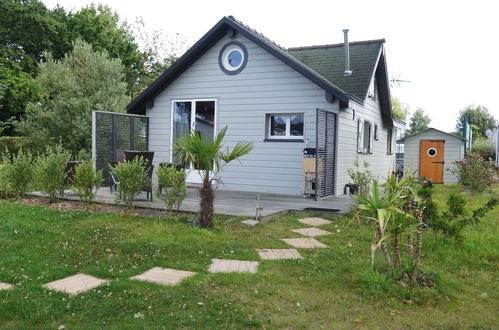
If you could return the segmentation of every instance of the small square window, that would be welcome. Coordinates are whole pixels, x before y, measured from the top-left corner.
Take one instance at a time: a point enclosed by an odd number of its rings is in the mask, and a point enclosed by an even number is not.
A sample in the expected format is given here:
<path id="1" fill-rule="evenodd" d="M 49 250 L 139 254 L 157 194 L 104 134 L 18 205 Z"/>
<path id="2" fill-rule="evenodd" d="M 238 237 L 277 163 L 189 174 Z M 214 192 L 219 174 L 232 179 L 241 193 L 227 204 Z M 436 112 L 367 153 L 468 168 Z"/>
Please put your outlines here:
<path id="1" fill-rule="evenodd" d="M 266 119 L 267 123 L 267 138 L 272 139 L 302 139 L 304 135 L 304 114 L 268 114 Z"/>

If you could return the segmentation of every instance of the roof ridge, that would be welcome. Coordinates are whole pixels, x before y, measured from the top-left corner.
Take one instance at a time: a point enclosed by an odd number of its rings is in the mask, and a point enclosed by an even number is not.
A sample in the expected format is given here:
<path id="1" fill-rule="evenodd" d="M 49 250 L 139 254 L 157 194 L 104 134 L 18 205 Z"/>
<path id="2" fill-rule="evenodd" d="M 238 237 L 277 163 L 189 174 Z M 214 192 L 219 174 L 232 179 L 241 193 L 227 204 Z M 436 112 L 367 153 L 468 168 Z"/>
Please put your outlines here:
<path id="1" fill-rule="evenodd" d="M 227 18 L 246 28 L 247 29 L 263 38 L 264 40 L 268 42 L 280 49 L 284 51 L 287 51 L 287 49 L 266 36 L 262 33 L 251 27 L 241 21 L 237 19 L 232 15 L 228 15 Z"/>
<path id="2" fill-rule="evenodd" d="M 287 49 L 288 51 L 305 50 L 323 48 L 329 48 L 340 47 L 344 46 L 344 43 L 337 43 L 335 44 L 329 44 L 317 45 L 305 46 L 291 47 Z M 350 47 L 351 46 L 368 44 L 375 43 L 384 43 L 387 41 L 383 38 L 381 39 L 377 39 L 358 41 L 349 42 Z"/>

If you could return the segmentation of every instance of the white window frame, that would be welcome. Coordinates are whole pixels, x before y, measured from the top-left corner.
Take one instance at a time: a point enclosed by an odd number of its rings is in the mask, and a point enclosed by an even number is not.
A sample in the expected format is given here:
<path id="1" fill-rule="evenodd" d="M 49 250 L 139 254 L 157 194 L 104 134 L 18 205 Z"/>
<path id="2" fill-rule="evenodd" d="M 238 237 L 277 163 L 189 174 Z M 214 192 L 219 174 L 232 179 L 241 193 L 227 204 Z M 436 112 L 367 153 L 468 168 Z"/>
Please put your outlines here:
<path id="1" fill-rule="evenodd" d="M 173 162 L 173 140 L 174 118 L 174 106 L 176 102 L 192 102 L 191 111 L 191 133 L 195 128 L 196 102 L 201 102 L 210 101 L 214 102 L 215 111 L 214 120 L 214 139 L 218 133 L 218 99 L 214 98 L 204 98 L 200 99 L 171 99 L 170 118 L 170 162 Z"/>
<path id="2" fill-rule="evenodd" d="M 394 129 L 392 128 L 388 128 L 387 131 L 387 155 L 393 155 L 393 149 L 394 149 L 393 145 L 393 141 Z"/>
<path id="3" fill-rule="evenodd" d="M 357 151 L 358 154 L 368 155 L 373 153 L 374 137 L 374 131 L 376 126 L 374 122 L 366 120 L 359 118 L 357 122 L 358 123 L 357 132 L 357 144 L 358 142 Z M 365 129 L 367 125 L 369 130 L 369 134 L 366 141 L 365 137 Z"/>
<path id="4" fill-rule="evenodd" d="M 276 139 L 277 140 L 293 140 L 298 139 L 303 140 L 305 135 L 305 117 L 304 113 L 267 113 L 265 118 L 266 122 L 267 128 L 266 138 L 272 140 Z M 276 136 L 271 134 L 271 116 L 279 116 L 286 117 L 286 130 L 285 135 Z M 300 136 L 293 136 L 290 134 L 291 116 L 297 116 L 299 115 L 303 116 L 303 134 Z"/>

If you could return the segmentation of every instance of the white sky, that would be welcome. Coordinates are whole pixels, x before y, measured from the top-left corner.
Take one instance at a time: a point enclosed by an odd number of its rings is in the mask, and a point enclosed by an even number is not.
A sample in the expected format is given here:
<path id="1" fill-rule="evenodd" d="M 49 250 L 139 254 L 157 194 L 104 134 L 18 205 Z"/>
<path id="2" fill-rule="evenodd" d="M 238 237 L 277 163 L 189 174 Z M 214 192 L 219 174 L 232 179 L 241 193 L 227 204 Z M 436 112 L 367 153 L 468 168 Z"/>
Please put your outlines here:
<path id="1" fill-rule="evenodd" d="M 447 131 L 453 130 L 459 110 L 470 104 L 481 104 L 487 106 L 495 118 L 499 120 L 499 17 L 499 1 L 476 0 L 472 1 L 422 0 L 413 1 L 367 0 L 322 1 L 314 0 L 299 1 L 265 0 L 232 1 L 220 0 L 204 1 L 182 0 L 177 1 L 129 0 L 42 0 L 51 9 L 58 3 L 65 8 L 77 10 L 93 2 L 106 4 L 118 13 L 122 19 L 132 23 L 138 15 L 145 19 L 147 27 L 153 29 L 163 29 L 169 36 L 178 33 L 187 40 L 189 46 L 195 42 L 224 16 L 232 15 L 285 47 L 343 42 L 342 28 L 350 28 L 350 41 L 385 38 L 389 76 L 411 81 L 393 89 L 391 93 L 408 105 L 412 111 L 421 106 L 432 119 L 430 126 Z"/>

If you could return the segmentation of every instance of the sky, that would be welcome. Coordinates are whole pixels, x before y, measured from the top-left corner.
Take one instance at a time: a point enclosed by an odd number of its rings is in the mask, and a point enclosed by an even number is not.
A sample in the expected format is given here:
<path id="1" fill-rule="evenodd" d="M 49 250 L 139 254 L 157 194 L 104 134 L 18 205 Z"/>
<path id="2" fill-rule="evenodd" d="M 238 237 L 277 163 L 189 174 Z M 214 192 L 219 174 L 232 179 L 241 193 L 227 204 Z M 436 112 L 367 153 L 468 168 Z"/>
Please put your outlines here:
<path id="1" fill-rule="evenodd" d="M 185 0 L 177 1 L 77 0 L 42 0 L 50 9 L 58 4 L 67 9 L 77 10 L 92 3 L 108 5 L 120 15 L 121 19 L 131 23 L 138 17 L 143 17 L 148 29 L 162 29 L 167 36 L 177 34 L 186 39 L 186 45 L 192 45 L 224 16 L 232 15 L 284 47 L 339 43 L 343 41 L 342 29 L 348 28 L 350 41 L 385 38 L 389 77 L 411 82 L 392 85 L 392 93 L 413 112 L 418 107 L 422 107 L 432 120 L 429 126 L 446 131 L 454 130 L 460 108 L 473 104 L 486 106 L 495 118 L 499 120 L 499 18 L 499 2 L 494 0 L 455 1 L 439 0 L 414 0 L 410 1 L 372 0 L 321 1 L 271 0 L 228 1 L 222 0 L 201 1 Z"/>

